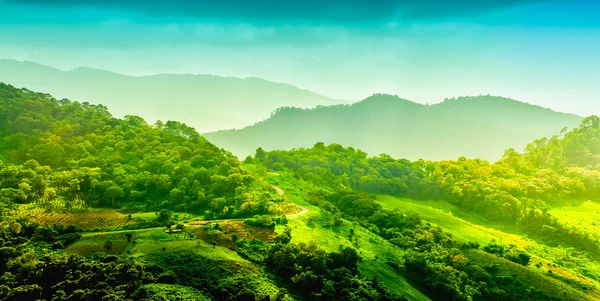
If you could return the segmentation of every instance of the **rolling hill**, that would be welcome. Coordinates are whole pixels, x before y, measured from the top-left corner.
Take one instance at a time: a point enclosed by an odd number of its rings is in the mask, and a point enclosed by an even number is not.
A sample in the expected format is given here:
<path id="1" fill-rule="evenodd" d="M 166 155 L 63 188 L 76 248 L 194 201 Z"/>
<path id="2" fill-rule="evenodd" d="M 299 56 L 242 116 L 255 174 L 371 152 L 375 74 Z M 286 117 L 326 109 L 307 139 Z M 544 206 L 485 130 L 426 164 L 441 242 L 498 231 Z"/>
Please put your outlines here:
<path id="1" fill-rule="evenodd" d="M 505 149 L 511 148 L 522 150 L 529 142 L 538 138 L 555 134 L 565 127 L 576 127 L 583 119 L 575 115 L 556 112 L 548 109 L 505 98 L 492 96 L 464 97 L 447 99 L 441 103 L 432 105 L 423 105 L 391 95 L 377 94 L 362 101 L 349 105 L 340 105 L 310 109 L 292 108 L 288 107 L 279 109 L 268 119 L 243 129 L 221 131 L 204 134 L 207 139 L 241 157 L 251 154 L 260 146 L 266 150 L 311 147 L 315 142 L 336 143 L 357 148 L 372 154 L 385 153 L 397 158 L 438 160 L 447 159 L 455 159 L 461 156 L 491 160 L 500 159 Z"/>
<path id="2" fill-rule="evenodd" d="M 346 101 L 332 99 L 290 85 L 272 82 L 257 78 L 244 78 L 222 77 L 211 75 L 194 75 L 162 74 L 147 76 L 129 76 L 101 70 L 81 67 L 69 71 L 65 71 L 34 63 L 2 59 L 0 63 L 0 81 L 19 87 L 26 87 L 33 90 L 44 91 L 57 97 L 107 106 L 116 117 L 122 117 L 126 115 L 139 115 L 152 124 L 157 120 L 179 120 L 193 127 L 200 132 L 243 127 L 267 118 L 272 111 L 283 106 L 290 106 L 306 108 L 343 103 Z"/>

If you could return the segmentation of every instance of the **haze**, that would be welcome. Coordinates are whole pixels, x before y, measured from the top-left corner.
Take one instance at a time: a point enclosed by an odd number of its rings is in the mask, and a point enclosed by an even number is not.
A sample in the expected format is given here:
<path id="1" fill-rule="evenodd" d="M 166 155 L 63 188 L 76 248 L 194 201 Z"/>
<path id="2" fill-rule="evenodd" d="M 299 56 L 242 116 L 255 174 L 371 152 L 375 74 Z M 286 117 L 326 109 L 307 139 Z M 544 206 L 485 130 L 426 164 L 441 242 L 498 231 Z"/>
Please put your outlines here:
<path id="1" fill-rule="evenodd" d="M 501 95 L 562 111 L 586 116 L 600 113 L 599 66 L 600 38 L 600 5 L 593 1 L 461 1 L 448 5 L 436 0 L 420 1 L 383 1 L 377 6 L 360 1 L 331 1 L 310 6 L 298 1 L 287 1 L 283 4 L 271 0 L 253 1 L 180 1 L 165 3 L 158 1 L 31 1 L 0 1 L 0 57 L 37 62 L 66 70 L 81 66 L 103 69 L 133 75 L 169 73 L 213 74 L 222 76 L 255 77 L 292 84 L 337 99 L 360 100 L 374 93 L 390 93 L 422 103 L 437 103 L 448 97 L 485 94 Z"/>

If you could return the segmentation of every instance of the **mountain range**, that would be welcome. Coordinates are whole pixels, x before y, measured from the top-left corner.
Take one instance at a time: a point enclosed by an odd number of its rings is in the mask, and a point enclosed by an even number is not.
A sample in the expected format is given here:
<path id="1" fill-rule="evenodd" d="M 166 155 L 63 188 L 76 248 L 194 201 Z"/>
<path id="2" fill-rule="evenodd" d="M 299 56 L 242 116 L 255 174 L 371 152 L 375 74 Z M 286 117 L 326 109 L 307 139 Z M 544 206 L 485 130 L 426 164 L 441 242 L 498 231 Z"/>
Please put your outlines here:
<path id="1" fill-rule="evenodd" d="M 312 109 L 290 108 L 280 108 L 268 119 L 239 130 L 227 130 L 203 134 L 207 139 L 219 146 L 231 151 L 239 157 L 251 155 L 259 146 L 266 150 L 281 149 L 289 149 L 313 146 L 315 142 L 336 143 L 361 149 L 372 155 L 386 153 L 396 158 L 437 160 L 454 159 L 463 156 L 470 158 L 480 158 L 492 161 L 500 159 L 505 149 L 511 148 L 522 150 L 529 142 L 542 137 L 554 135 L 564 128 L 578 126 L 583 117 L 553 111 L 549 109 L 506 98 L 493 96 L 462 97 L 449 99 L 435 105 L 423 105 L 391 95 L 377 94 L 350 105 L 339 105 Z"/>
<path id="2" fill-rule="evenodd" d="M 272 82 L 257 78 L 246 78 L 222 77 L 212 75 L 162 74 L 146 76 L 129 76 L 91 68 L 81 67 L 68 71 L 61 70 L 35 63 L 4 59 L 0 59 L 0 81 L 18 87 L 26 87 L 31 90 L 47 92 L 57 97 L 107 106 L 116 117 L 122 117 L 126 115 L 139 115 L 152 124 L 157 120 L 176 120 L 181 121 L 201 132 L 243 127 L 267 118 L 272 111 L 283 106 L 291 106 L 305 108 L 343 103 L 348 102 L 330 98 L 286 84 Z"/>
<path id="3" fill-rule="evenodd" d="M 207 75 L 162 74 L 146 76 L 128 76 L 107 71 L 83 67 L 65 71 L 35 63 L 1 59 L 0 64 L 0 81 L 19 87 L 48 92 L 57 97 L 107 106 L 116 117 L 135 115 L 143 117 L 150 123 L 160 120 L 179 120 L 194 128 L 212 142 L 240 157 L 253 154 L 258 147 L 268 150 L 310 147 L 317 142 L 336 143 L 361 149 L 373 155 L 385 153 L 397 158 L 438 160 L 462 157 L 486 159 L 492 161 L 500 159 L 505 149 L 512 148 L 522 150 L 530 141 L 555 134 L 565 127 L 577 127 L 583 117 L 558 112 L 503 97 L 487 96 L 451 98 L 435 105 L 424 105 L 390 95 L 376 94 L 352 105 L 343 100 L 337 100 L 289 85 L 256 78 L 238 78 Z"/>

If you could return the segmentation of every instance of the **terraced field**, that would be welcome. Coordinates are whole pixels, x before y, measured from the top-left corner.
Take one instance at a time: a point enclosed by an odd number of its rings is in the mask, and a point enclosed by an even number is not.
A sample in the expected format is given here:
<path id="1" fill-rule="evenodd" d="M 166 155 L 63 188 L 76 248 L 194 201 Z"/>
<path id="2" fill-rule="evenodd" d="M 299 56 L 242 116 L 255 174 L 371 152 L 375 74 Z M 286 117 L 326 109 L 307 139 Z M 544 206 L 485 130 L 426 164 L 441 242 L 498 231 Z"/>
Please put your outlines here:
<path id="1" fill-rule="evenodd" d="M 58 224 L 62 224 L 66 226 L 73 225 L 83 229 L 104 228 L 111 228 L 123 226 L 134 223 L 134 221 L 129 219 L 128 215 L 122 214 L 112 209 L 98 209 L 80 213 L 47 213 L 40 211 L 29 212 L 21 215 L 41 224 L 51 225 Z"/>

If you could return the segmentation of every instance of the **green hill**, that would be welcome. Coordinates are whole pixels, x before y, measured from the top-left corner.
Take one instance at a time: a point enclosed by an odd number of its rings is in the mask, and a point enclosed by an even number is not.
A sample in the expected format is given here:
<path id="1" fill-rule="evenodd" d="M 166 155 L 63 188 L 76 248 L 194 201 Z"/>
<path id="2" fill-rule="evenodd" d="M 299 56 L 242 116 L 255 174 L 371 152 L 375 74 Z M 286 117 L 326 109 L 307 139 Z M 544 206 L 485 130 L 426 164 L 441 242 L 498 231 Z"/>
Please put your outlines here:
<path id="1" fill-rule="evenodd" d="M 386 263 L 373 263 L 365 268 L 360 264 L 363 257 L 355 247 L 341 239 L 337 249 L 292 239 L 291 224 L 303 214 L 285 195 L 246 169 L 229 153 L 216 147 L 183 123 L 169 121 L 150 126 L 139 116 L 113 117 L 105 106 L 56 99 L 49 95 L 0 83 L 0 270 L 0 300 L 336 300 L 405 300 L 404 294 L 418 300 L 428 300 L 391 268 L 386 267 L 387 278 L 381 282 L 365 278 L 375 276 L 370 268 L 382 266 Z M 402 286 L 388 288 L 387 283 Z"/>
<path id="2" fill-rule="evenodd" d="M 360 149 L 372 154 L 385 153 L 397 158 L 438 160 L 443 159 L 455 159 L 462 156 L 496 161 L 501 157 L 506 148 L 522 149 L 530 142 L 540 137 L 552 135 L 565 127 L 576 127 L 583 119 L 578 116 L 556 112 L 540 107 L 505 98 L 492 96 L 464 97 L 448 99 L 441 103 L 433 105 L 422 105 L 390 95 L 377 94 L 353 105 L 341 105 L 311 109 L 289 108 L 280 108 L 268 119 L 243 129 L 222 131 L 204 134 L 206 138 L 217 145 L 231 151 L 240 158 L 254 153 L 259 146 L 267 150 L 300 148 L 312 146 L 315 142 L 336 143 Z"/>
<path id="3" fill-rule="evenodd" d="M 222 77 L 211 75 L 191 75 L 163 74 L 147 76 L 129 76 L 106 71 L 80 67 L 69 71 L 65 71 L 34 63 L 2 59 L 0 63 L 0 81 L 16 86 L 49 93 L 58 98 L 68 98 L 75 101 L 106 105 L 115 116 L 138 115 L 153 123 L 157 120 L 178 120 L 191 126 L 200 132 L 243 127 L 267 118 L 272 111 L 283 106 L 292 106 L 305 108 L 342 103 L 346 102 L 332 99 L 290 85 L 272 82 L 257 78 L 244 78 Z"/>

